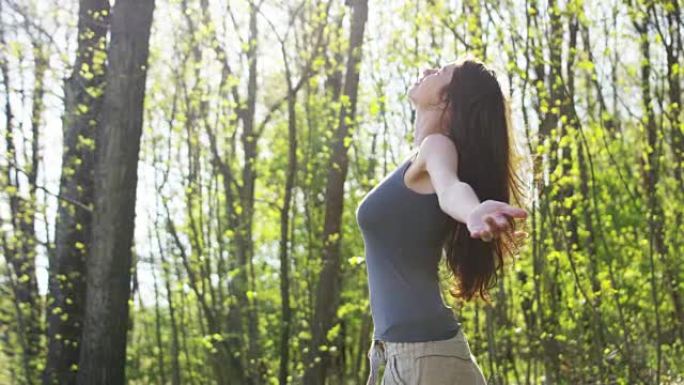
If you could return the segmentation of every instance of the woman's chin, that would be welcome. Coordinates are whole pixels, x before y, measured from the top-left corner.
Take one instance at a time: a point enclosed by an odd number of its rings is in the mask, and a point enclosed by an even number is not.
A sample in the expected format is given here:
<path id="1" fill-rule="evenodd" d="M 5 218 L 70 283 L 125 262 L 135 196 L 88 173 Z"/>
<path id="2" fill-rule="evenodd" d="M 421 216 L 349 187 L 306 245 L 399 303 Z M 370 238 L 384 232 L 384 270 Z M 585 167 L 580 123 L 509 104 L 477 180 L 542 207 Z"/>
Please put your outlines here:
<path id="1" fill-rule="evenodd" d="M 408 99 L 413 107 L 413 108 L 417 108 L 420 103 L 419 98 L 418 100 L 416 99 L 417 95 L 413 92 L 409 92 L 408 95 Z"/>
<path id="2" fill-rule="evenodd" d="M 407 93 L 408 99 L 412 102 L 414 102 L 413 96 L 414 98 L 414 92 L 417 87 L 417 83 L 416 83 L 408 89 Z"/>

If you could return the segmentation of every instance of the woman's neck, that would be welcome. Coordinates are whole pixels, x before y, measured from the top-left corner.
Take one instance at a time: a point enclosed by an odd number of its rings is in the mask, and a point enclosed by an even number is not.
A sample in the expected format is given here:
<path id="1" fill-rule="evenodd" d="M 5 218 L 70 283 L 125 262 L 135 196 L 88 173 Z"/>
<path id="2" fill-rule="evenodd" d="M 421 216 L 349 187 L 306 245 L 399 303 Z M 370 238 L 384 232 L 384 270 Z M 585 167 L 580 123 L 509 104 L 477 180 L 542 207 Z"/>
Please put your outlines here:
<path id="1" fill-rule="evenodd" d="M 433 133 L 446 133 L 446 132 L 441 121 L 442 109 L 420 107 L 416 109 L 415 131 L 415 136 L 413 146 L 417 148 L 426 136 Z"/>

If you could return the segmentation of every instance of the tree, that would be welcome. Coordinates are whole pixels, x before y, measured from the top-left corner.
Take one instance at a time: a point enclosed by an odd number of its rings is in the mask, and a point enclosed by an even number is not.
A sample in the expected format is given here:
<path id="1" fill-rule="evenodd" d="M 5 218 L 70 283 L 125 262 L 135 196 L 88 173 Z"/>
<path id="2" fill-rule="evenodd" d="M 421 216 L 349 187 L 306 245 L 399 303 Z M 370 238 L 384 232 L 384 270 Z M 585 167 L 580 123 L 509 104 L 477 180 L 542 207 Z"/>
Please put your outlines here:
<path id="1" fill-rule="evenodd" d="M 129 303 L 131 279 L 132 255 L 131 251 L 134 228 L 138 160 L 143 118 L 143 112 L 150 31 L 155 0 L 117 0 L 112 11 L 111 28 L 111 41 L 108 49 L 106 81 L 102 111 L 95 142 L 94 208 L 92 230 L 92 243 L 87 263 L 87 294 L 77 383 L 82 385 L 91 384 L 125 384 L 127 333 L 129 325 Z"/>
<path id="2" fill-rule="evenodd" d="M 70 77 L 65 82 L 65 100 L 63 122 L 63 156 L 60 183 L 60 196 L 68 198 L 59 201 L 55 229 L 55 252 L 50 261 L 48 304 L 46 313 L 48 344 L 47 359 L 43 374 L 43 385 L 61 384 L 72 385 L 76 383 L 76 368 L 78 367 L 86 290 L 86 260 L 91 244 L 92 209 L 94 201 L 93 190 L 94 147 L 97 122 L 101 115 L 105 74 L 106 38 L 109 20 L 109 2 L 105 0 L 80 0 L 79 5 L 78 30 L 78 42 L 75 59 Z"/>
<path id="3" fill-rule="evenodd" d="M 349 130 L 356 117 L 356 107 L 359 82 L 359 65 L 362 56 L 363 40 L 368 11 L 368 4 L 366 0 L 353 0 L 351 4 L 352 11 L 349 44 L 342 102 L 336 132 L 330 144 L 332 150 L 326 185 L 325 219 L 323 236 L 324 248 L 322 258 L 323 264 L 317 283 L 312 330 L 312 338 L 308 355 L 305 360 L 304 384 L 308 385 L 325 383 L 326 367 L 330 358 L 321 347 L 327 344 L 327 335 L 335 320 L 340 297 L 341 285 L 340 243 L 341 239 L 341 220 L 344 198 L 344 183 L 347 174 L 348 162 Z"/>

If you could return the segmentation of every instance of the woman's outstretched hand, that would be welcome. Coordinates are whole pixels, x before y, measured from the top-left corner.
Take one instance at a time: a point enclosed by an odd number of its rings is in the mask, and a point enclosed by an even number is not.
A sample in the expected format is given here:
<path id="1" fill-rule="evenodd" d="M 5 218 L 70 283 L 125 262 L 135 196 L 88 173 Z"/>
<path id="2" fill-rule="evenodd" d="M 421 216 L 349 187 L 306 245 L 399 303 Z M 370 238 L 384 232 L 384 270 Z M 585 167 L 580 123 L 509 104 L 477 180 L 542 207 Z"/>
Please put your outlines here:
<path id="1" fill-rule="evenodd" d="M 471 211 L 467 218 L 466 226 L 470 232 L 472 238 L 480 238 L 484 241 L 488 242 L 506 232 L 511 230 L 511 225 L 508 221 L 512 222 L 514 218 L 527 218 L 527 213 L 524 209 L 510 205 L 504 202 L 493 200 L 487 200 L 482 202 Z M 519 237 L 526 237 L 527 233 L 523 231 L 515 231 L 512 236 Z"/>

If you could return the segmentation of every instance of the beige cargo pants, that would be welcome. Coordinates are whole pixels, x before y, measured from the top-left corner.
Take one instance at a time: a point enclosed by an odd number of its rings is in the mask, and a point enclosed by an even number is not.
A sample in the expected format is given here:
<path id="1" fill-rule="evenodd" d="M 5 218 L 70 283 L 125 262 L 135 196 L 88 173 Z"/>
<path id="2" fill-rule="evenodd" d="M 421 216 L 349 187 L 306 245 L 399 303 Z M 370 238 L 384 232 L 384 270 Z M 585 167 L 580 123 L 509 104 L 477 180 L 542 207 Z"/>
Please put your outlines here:
<path id="1" fill-rule="evenodd" d="M 456 335 L 449 339 L 436 341 L 414 342 L 390 342 L 378 340 L 374 340 L 368 353 L 371 369 L 366 385 L 376 385 L 380 365 L 385 364 L 381 385 L 486 385 L 486 380 L 470 349 L 467 339 L 462 329 Z"/>

